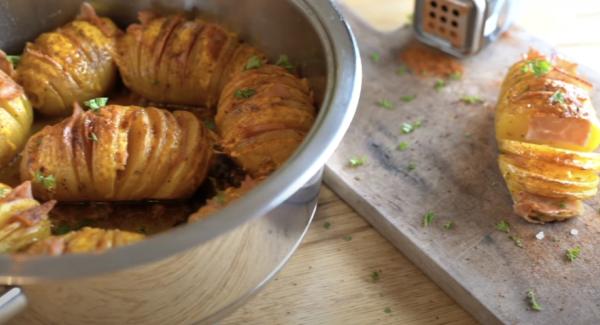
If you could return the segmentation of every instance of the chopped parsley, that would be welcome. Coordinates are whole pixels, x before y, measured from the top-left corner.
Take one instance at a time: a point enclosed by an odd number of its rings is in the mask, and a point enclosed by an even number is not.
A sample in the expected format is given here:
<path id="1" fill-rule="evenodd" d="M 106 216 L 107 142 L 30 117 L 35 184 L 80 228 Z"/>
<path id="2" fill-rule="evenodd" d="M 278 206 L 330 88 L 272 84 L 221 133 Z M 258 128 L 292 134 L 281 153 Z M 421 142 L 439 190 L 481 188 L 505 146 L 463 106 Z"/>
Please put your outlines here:
<path id="1" fill-rule="evenodd" d="M 106 106 L 108 102 L 108 98 L 106 97 L 98 97 L 84 102 L 84 105 L 88 107 L 91 111 L 97 113 L 102 107 Z"/>
<path id="2" fill-rule="evenodd" d="M 399 66 L 396 71 L 396 73 L 398 76 L 402 76 L 406 74 L 407 70 L 408 69 L 404 66 Z"/>
<path id="3" fill-rule="evenodd" d="M 224 205 L 225 203 L 225 196 L 224 192 L 220 191 L 219 191 L 215 197 L 216 202 L 220 205 Z"/>
<path id="4" fill-rule="evenodd" d="M 15 69 L 16 69 L 18 65 L 19 65 L 21 60 L 21 56 L 19 55 L 6 55 L 7 58 L 11 63 Z"/>
<path id="5" fill-rule="evenodd" d="M 349 165 L 350 167 L 354 168 L 362 166 L 366 163 L 366 157 L 362 156 L 360 157 L 353 157 L 349 159 Z"/>
<path id="6" fill-rule="evenodd" d="M 392 311 L 390 307 L 386 307 L 385 309 L 384 307 L 384 312 L 388 314 L 390 314 Z"/>
<path id="7" fill-rule="evenodd" d="M 256 55 L 249 58 L 245 66 L 245 70 L 250 70 L 260 68 L 262 65 L 262 60 Z"/>
<path id="8" fill-rule="evenodd" d="M 401 129 L 402 134 L 408 134 L 414 132 L 417 128 L 421 127 L 422 123 L 421 121 L 419 121 L 412 123 L 406 122 L 402 124 Z"/>
<path id="9" fill-rule="evenodd" d="M 508 222 L 504 220 L 503 220 L 496 224 L 496 229 L 500 231 L 505 233 L 509 233 L 510 231 L 510 226 Z"/>
<path id="10" fill-rule="evenodd" d="M 403 95 L 405 96 L 401 96 L 400 98 L 403 102 L 408 103 L 412 101 L 416 98 L 416 95 Z"/>
<path id="11" fill-rule="evenodd" d="M 521 248 L 523 248 L 523 244 L 521 239 L 515 235 L 509 235 L 509 239 L 513 240 L 514 244 L 518 247 Z"/>
<path id="12" fill-rule="evenodd" d="M 531 72 L 532 73 L 537 77 L 541 77 L 541 76 L 546 74 L 551 71 L 553 67 L 551 63 L 550 62 L 546 60 L 535 59 L 527 62 L 522 66 L 521 70 L 523 73 L 527 73 Z"/>
<path id="13" fill-rule="evenodd" d="M 90 140 L 94 142 L 98 142 L 98 138 L 97 135 L 93 132 L 92 132 L 89 137 Z"/>
<path id="14" fill-rule="evenodd" d="M 216 129 L 216 125 L 214 121 L 215 120 L 210 119 L 206 119 L 205 121 L 204 119 L 204 126 L 209 129 L 211 130 L 215 130 Z"/>
<path id="15" fill-rule="evenodd" d="M 35 181 L 39 183 L 45 188 L 49 190 L 55 189 L 56 184 L 55 176 L 51 175 L 44 176 L 40 171 L 36 171 L 34 175 L 34 177 Z"/>
<path id="16" fill-rule="evenodd" d="M 476 104 L 480 104 L 484 102 L 479 96 L 473 95 L 466 95 L 462 97 L 461 96 L 461 101 L 466 104 L 471 105 Z"/>
<path id="17" fill-rule="evenodd" d="M 527 300 L 531 309 L 535 311 L 541 311 L 542 309 L 541 305 L 538 303 L 536 295 L 532 288 L 527 291 Z"/>
<path id="18" fill-rule="evenodd" d="M 432 212 L 427 212 L 423 217 L 423 227 L 427 227 L 432 224 L 432 223 L 436 217 L 436 215 Z"/>
<path id="19" fill-rule="evenodd" d="M 459 72 L 454 72 L 449 75 L 449 79 L 452 80 L 456 81 L 457 80 L 461 80 L 462 78 L 462 74 Z"/>
<path id="20" fill-rule="evenodd" d="M 412 163 L 410 163 L 409 165 L 408 163 L 407 169 L 408 171 L 412 171 L 416 169 L 416 164 Z"/>
<path id="21" fill-rule="evenodd" d="M 58 226 L 53 230 L 54 235 L 62 235 L 66 234 L 72 230 L 71 227 L 65 224 L 63 224 Z"/>
<path id="22" fill-rule="evenodd" d="M 563 93 L 559 91 L 556 91 L 555 93 L 551 95 L 550 100 L 552 104 L 558 103 L 563 104 L 565 104 L 565 98 Z"/>
<path id="23" fill-rule="evenodd" d="M 404 151 L 408 149 L 409 145 L 407 142 L 403 142 L 399 143 L 397 147 L 395 148 L 400 151 Z"/>
<path id="24" fill-rule="evenodd" d="M 566 203 L 564 202 L 560 202 L 559 204 L 559 208 L 564 209 L 566 208 Z"/>
<path id="25" fill-rule="evenodd" d="M 446 86 L 446 82 L 444 81 L 445 80 L 439 79 L 435 81 L 434 88 L 437 91 L 439 91 Z"/>
<path id="26" fill-rule="evenodd" d="M 276 63 L 276 65 L 280 66 L 280 67 L 284 68 L 290 72 L 294 72 L 295 67 L 289 60 L 288 56 L 286 55 L 280 55 Z"/>
<path id="27" fill-rule="evenodd" d="M 353 240 L 352 239 L 352 236 L 348 235 L 346 236 L 344 236 L 344 240 L 349 241 Z"/>
<path id="28" fill-rule="evenodd" d="M 378 63 L 380 61 L 381 57 L 380 53 L 376 52 L 372 53 L 370 57 L 371 59 L 374 63 Z"/>
<path id="29" fill-rule="evenodd" d="M 455 227 L 455 223 L 452 221 L 450 221 L 448 222 L 443 225 L 444 229 L 449 230 L 453 229 Z"/>
<path id="30" fill-rule="evenodd" d="M 382 99 L 377 102 L 377 104 L 378 106 L 385 109 L 390 109 L 394 108 L 394 106 L 392 102 L 390 100 L 386 99 Z"/>
<path id="31" fill-rule="evenodd" d="M 577 247 L 571 248 L 566 250 L 566 257 L 570 262 L 574 262 L 580 255 L 581 253 L 581 249 L 578 245 Z"/>
<path id="32" fill-rule="evenodd" d="M 255 95 L 257 91 L 251 88 L 242 88 L 237 90 L 236 91 L 234 95 L 234 96 L 239 99 L 247 99 Z"/>
<path id="33" fill-rule="evenodd" d="M 330 229 L 331 227 L 331 223 L 327 221 L 323 224 L 323 227 L 326 229 Z"/>
<path id="34" fill-rule="evenodd" d="M 373 283 L 379 281 L 380 277 L 380 273 L 377 271 L 373 271 L 371 274 L 371 279 Z"/>

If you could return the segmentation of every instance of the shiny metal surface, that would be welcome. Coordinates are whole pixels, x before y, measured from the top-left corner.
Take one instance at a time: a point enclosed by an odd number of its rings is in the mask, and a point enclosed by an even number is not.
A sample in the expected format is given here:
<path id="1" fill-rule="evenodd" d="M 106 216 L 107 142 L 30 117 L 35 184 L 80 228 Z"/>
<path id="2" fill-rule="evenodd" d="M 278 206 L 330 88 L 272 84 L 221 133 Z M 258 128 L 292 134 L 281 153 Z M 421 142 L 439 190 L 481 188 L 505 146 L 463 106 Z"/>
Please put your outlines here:
<path id="1" fill-rule="evenodd" d="M 5 286 L 1 290 L 2 292 L 0 296 L 0 324 L 3 324 L 7 322 L 16 315 L 21 312 L 25 308 L 27 304 L 27 300 L 26 296 L 22 293 L 22 289 L 18 287 Z"/>
<path id="2" fill-rule="evenodd" d="M 314 127 L 294 156 L 281 168 L 254 190 L 221 211 L 202 221 L 179 227 L 152 237 L 135 245 L 114 249 L 102 254 L 88 255 L 69 255 L 58 257 L 13 258 L 6 256 L 0 256 L 0 280 L 6 284 L 27 284 L 54 279 L 70 279 L 114 272 L 157 261 L 198 246 L 224 234 L 258 217 L 273 215 L 288 219 L 293 225 L 295 214 L 290 208 L 297 204 L 296 199 L 316 184 L 305 186 L 320 170 L 341 140 L 351 121 L 358 102 L 362 73 L 357 46 L 347 24 L 330 2 L 321 0 L 246 0 L 242 1 L 228 0 L 152 0 L 129 1 L 108 0 L 91 2 L 101 14 L 110 16 L 121 24 L 131 22 L 139 9 L 158 9 L 164 11 L 183 10 L 200 13 L 224 23 L 250 42 L 260 47 L 273 57 L 284 53 L 300 65 L 301 73 L 309 79 L 320 105 L 320 112 Z M 43 31 L 51 29 L 73 18 L 81 1 L 69 0 L 39 1 L 33 0 L 0 0 L 0 47 L 12 53 L 20 51 L 26 41 Z"/>

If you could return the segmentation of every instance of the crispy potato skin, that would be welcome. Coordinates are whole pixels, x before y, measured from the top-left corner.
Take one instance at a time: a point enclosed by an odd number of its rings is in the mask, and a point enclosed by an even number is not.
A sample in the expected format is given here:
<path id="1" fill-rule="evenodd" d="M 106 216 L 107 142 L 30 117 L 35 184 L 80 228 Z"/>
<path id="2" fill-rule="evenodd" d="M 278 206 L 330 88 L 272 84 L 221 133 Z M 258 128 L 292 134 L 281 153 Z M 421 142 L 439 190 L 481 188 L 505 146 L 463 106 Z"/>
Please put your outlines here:
<path id="1" fill-rule="evenodd" d="M 48 218 L 48 213 L 53 207 L 56 201 L 50 201 L 40 205 L 40 203 L 34 199 L 32 195 L 30 182 L 26 182 L 13 189 L 0 183 L 0 253 L 14 253 L 36 242 L 44 239 L 50 236 L 50 222 Z"/>
<path id="2" fill-rule="evenodd" d="M 84 4 L 80 15 L 76 20 L 50 32 L 42 34 L 33 42 L 27 44 L 16 72 L 18 82 L 22 85 L 34 108 L 45 115 L 52 116 L 67 116 L 72 113 L 73 103 L 80 103 L 87 100 L 105 95 L 113 86 L 116 80 L 117 69 L 113 59 L 115 53 L 116 37 L 120 32 L 110 19 L 97 17 L 91 6 Z"/>
<path id="3" fill-rule="evenodd" d="M 233 75 L 232 79 L 226 84 L 221 95 L 215 120 L 219 132 L 222 138 L 222 144 L 228 154 L 238 161 L 243 168 L 254 178 L 267 175 L 276 169 L 287 160 L 300 144 L 314 123 L 316 112 L 311 91 L 305 79 L 300 79 L 279 66 L 266 64 L 258 68 L 244 71 Z M 250 91 L 249 95 L 240 96 L 240 91 Z"/>
<path id="4" fill-rule="evenodd" d="M 141 12 L 140 17 L 141 23 L 130 25 L 124 35 L 117 42 L 118 53 L 116 60 L 125 85 L 136 93 L 154 102 L 195 106 L 214 107 L 224 83 L 236 72 L 242 70 L 249 57 L 256 55 L 264 60 L 264 55 L 254 48 L 241 44 L 236 35 L 215 24 L 198 19 L 189 20 L 179 15 L 174 15 L 161 17 L 149 12 Z"/>
<path id="5" fill-rule="evenodd" d="M 197 211 L 189 216 L 188 222 L 195 222 L 205 218 L 218 211 L 232 202 L 243 196 L 258 185 L 262 179 L 257 179 L 257 180 L 247 177 L 241 184 L 239 187 L 230 187 L 219 193 L 214 197 L 208 200 L 204 206 L 203 206 Z"/>
<path id="6" fill-rule="evenodd" d="M 55 125 L 46 127 L 31 137 L 24 150 L 20 168 L 21 179 L 32 180 L 35 197 L 65 201 L 114 201 L 152 199 L 179 199 L 191 196 L 206 176 L 212 156 L 212 147 L 208 132 L 201 121 L 192 113 L 181 111 L 172 112 L 155 108 L 109 105 L 96 112 L 90 111 L 84 112 L 77 107 L 72 116 Z M 39 176 L 54 177 L 55 185 L 45 187 Z"/>
<path id="7" fill-rule="evenodd" d="M 56 256 L 65 254 L 82 253 L 98 253 L 113 248 L 121 246 L 129 245 L 144 239 L 144 235 L 137 233 L 118 230 L 109 230 L 97 228 L 85 227 L 80 230 L 70 232 L 64 235 L 56 236 L 51 236 L 34 244 L 23 253 L 33 255 L 47 255 Z"/>
<path id="8" fill-rule="evenodd" d="M 11 161 L 22 148 L 26 141 L 30 131 L 33 120 L 33 113 L 31 105 L 22 88 L 13 81 L 7 74 L 0 70 L 0 167 L 4 166 Z"/>
<path id="9" fill-rule="evenodd" d="M 500 152 L 499 167 L 513 198 L 515 212 L 530 222 L 539 223 L 569 219 L 582 213 L 582 200 L 596 195 L 599 179 L 597 174 L 600 169 L 600 155 L 592 152 L 600 145 L 600 124 L 589 97 L 590 84 L 576 75 L 576 65 L 558 58 L 551 59 L 531 50 L 526 57 L 511 67 L 503 83 L 496 111 L 496 135 Z M 533 67 L 538 68 L 541 61 L 548 66 L 536 72 Z"/>

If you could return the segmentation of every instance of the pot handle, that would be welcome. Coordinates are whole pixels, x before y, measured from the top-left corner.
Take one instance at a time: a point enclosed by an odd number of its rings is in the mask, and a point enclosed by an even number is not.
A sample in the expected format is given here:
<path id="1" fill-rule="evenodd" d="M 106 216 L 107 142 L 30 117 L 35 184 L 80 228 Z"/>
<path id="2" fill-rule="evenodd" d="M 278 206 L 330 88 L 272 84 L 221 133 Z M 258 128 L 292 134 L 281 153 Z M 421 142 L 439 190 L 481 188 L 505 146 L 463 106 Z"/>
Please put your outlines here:
<path id="1" fill-rule="evenodd" d="M 21 288 L 17 286 L 2 286 L 0 289 L 0 324 L 4 324 L 19 313 L 26 307 L 27 303 L 27 299 Z"/>

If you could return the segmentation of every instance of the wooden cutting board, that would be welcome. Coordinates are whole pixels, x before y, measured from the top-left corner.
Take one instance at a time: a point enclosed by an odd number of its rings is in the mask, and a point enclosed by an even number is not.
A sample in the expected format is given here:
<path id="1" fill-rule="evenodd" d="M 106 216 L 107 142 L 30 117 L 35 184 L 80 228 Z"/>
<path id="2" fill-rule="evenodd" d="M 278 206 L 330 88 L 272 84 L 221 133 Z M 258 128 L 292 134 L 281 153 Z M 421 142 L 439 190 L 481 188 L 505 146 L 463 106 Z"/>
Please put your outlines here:
<path id="1" fill-rule="evenodd" d="M 496 164 L 497 150 L 494 134 L 494 110 L 500 84 L 509 66 L 531 47 L 550 53 L 552 48 L 517 28 L 476 56 L 462 61 L 465 70 L 462 81 L 448 81 L 447 86 L 438 91 L 434 90 L 435 78 L 419 78 L 410 74 L 398 75 L 400 49 L 412 39 L 412 30 L 407 27 L 385 35 L 346 13 L 361 48 L 364 72 L 363 88 L 358 112 L 343 142 L 326 166 L 325 181 L 369 222 L 449 294 L 484 324 L 502 323 L 519 324 L 600 324 L 600 248 L 600 219 L 598 198 L 588 201 L 583 215 L 577 219 L 561 223 L 536 225 L 523 221 L 512 212 L 512 202 Z M 535 292 L 543 310 L 538 312 L 530 310 L 525 294 L 531 289 Z M 496 230 L 495 225 L 502 220 L 510 222 L 510 234 L 522 240 L 522 249 L 507 234 Z M 579 72 L 596 86 L 600 86 L 600 75 L 581 67 Z M 485 104 L 468 105 L 459 101 L 463 95 L 476 95 L 485 100 Z M 581 256 L 573 262 L 568 262 L 565 256 L 566 249 L 581 246 Z M 422 126 L 409 134 L 401 134 L 402 123 L 421 121 Z M 349 167 L 349 158 L 366 157 L 366 164 L 355 168 Z M 430 211 L 437 216 L 429 227 L 423 227 L 423 216 Z M 389 99 L 395 106 L 391 109 L 380 108 L 376 103 L 382 99 Z M 596 108 L 600 110 L 600 92 L 596 89 L 592 96 Z M 407 142 L 409 146 L 404 152 L 396 149 L 400 142 Z M 417 95 L 412 102 L 404 103 L 401 96 Z M 371 58 L 372 53 L 380 53 L 381 59 L 375 63 Z M 543 230 L 546 238 L 537 241 L 535 234 Z M 442 226 L 450 221 L 456 225 L 448 231 Z M 579 235 L 570 234 L 570 229 L 578 229 Z"/>

